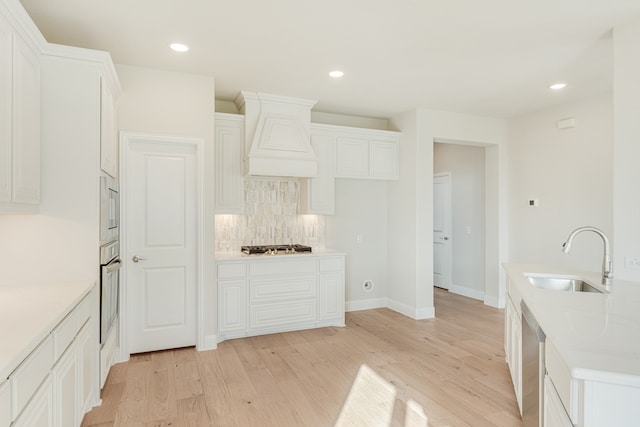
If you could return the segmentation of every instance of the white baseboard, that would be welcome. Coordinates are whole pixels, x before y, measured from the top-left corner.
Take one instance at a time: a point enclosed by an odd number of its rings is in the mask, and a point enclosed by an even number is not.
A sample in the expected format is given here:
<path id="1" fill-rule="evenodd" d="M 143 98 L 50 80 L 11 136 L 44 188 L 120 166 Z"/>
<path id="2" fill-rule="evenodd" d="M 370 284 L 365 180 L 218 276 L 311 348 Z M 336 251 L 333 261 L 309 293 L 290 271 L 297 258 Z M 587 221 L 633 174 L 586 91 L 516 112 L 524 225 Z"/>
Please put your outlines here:
<path id="1" fill-rule="evenodd" d="M 213 350 L 217 349 L 218 337 L 218 336 L 214 334 L 212 335 L 205 335 L 203 341 L 203 345 L 199 346 L 197 346 L 196 350 L 199 351 Z"/>
<path id="2" fill-rule="evenodd" d="M 477 290 L 466 287 L 455 285 L 451 285 L 449 289 L 450 292 L 463 296 L 471 298 L 482 301 L 486 300 L 485 299 L 485 292 Z"/>
<path id="3" fill-rule="evenodd" d="M 384 308 L 388 306 L 387 299 L 385 298 L 375 298 L 377 299 L 372 299 L 351 301 L 347 301 L 345 305 L 345 312 L 373 309 L 380 308 Z"/>
<path id="4" fill-rule="evenodd" d="M 415 320 L 419 320 L 433 318 L 435 317 L 435 307 L 417 308 L 399 302 L 394 300 L 388 299 L 387 303 L 387 307 L 399 313 L 411 318 Z"/>
<path id="5" fill-rule="evenodd" d="M 504 308 L 506 303 L 505 299 L 492 296 L 485 296 L 484 299 L 484 304 L 492 307 L 499 308 Z"/>

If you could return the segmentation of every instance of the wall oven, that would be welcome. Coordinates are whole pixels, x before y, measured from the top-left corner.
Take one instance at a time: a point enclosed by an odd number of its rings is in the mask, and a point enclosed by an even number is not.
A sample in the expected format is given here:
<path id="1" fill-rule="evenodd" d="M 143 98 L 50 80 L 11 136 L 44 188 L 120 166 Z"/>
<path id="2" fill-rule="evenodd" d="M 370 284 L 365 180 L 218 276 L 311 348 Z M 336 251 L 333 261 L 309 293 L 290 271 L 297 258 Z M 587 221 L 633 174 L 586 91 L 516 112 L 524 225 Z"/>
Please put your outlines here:
<path id="1" fill-rule="evenodd" d="M 119 271 L 121 267 L 121 262 L 119 258 L 119 242 L 115 241 L 101 247 L 100 252 L 100 266 L 101 270 L 100 291 L 100 344 L 104 343 L 117 319 L 119 311 Z"/>
<path id="2" fill-rule="evenodd" d="M 101 245 L 114 241 L 119 240 L 119 218 L 120 220 L 119 210 L 120 206 L 119 201 L 119 187 L 117 183 L 113 178 L 106 176 L 100 176 L 100 237 Z"/>
<path id="3" fill-rule="evenodd" d="M 100 176 L 100 240 L 101 244 L 100 253 L 100 345 L 104 344 L 118 318 L 119 310 L 119 298 L 120 292 L 119 288 L 121 263 L 119 255 L 119 190 L 117 182 L 109 176 Z"/>

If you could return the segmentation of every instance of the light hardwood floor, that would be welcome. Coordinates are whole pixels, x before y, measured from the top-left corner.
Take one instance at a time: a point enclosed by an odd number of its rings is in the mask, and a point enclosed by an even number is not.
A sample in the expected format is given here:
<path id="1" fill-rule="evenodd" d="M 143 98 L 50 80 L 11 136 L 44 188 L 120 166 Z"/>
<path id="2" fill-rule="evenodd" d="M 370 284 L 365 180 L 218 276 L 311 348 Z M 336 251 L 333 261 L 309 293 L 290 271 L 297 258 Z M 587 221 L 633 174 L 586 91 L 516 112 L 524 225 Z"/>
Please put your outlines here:
<path id="1" fill-rule="evenodd" d="M 103 404 L 84 416 L 83 426 L 354 426 L 425 426 L 428 418 L 428 426 L 522 426 L 503 351 L 503 311 L 485 306 L 481 302 L 435 289 L 436 318 L 417 322 L 388 309 L 379 309 L 347 313 L 347 327 L 319 329 L 232 340 L 220 343 L 217 350 L 198 352 L 191 348 L 133 355 L 130 362 L 114 365 L 102 394 Z"/>

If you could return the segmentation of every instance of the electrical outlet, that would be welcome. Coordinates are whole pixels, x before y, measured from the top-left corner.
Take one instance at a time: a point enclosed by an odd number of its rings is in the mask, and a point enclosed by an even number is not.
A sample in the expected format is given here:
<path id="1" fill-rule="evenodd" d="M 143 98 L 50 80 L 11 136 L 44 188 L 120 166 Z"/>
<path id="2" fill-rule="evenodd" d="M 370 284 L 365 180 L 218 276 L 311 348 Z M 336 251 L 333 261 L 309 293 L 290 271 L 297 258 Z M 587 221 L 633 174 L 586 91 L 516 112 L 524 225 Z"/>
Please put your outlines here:
<path id="1" fill-rule="evenodd" d="M 640 258 L 638 257 L 625 257 L 625 268 L 634 269 L 640 269 Z"/>

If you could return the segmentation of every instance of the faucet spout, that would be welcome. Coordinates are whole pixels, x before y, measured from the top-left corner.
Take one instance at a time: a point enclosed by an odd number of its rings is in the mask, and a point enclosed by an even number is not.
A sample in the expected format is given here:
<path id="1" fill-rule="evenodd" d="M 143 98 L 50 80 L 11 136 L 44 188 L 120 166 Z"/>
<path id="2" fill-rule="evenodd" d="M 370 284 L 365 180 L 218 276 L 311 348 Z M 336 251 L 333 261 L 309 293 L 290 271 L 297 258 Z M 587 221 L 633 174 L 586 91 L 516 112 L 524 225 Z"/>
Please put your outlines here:
<path id="1" fill-rule="evenodd" d="M 587 226 L 577 228 L 571 232 L 567 239 L 562 246 L 562 251 L 565 253 L 569 253 L 574 238 L 578 234 L 584 231 L 590 231 L 596 233 L 602 238 L 604 245 L 604 253 L 602 267 L 602 283 L 606 286 L 610 286 L 613 278 L 613 263 L 610 256 L 610 248 L 609 239 L 603 231 L 595 227 Z"/>

